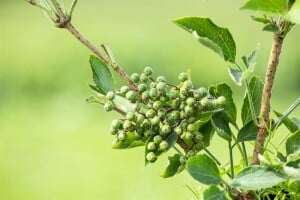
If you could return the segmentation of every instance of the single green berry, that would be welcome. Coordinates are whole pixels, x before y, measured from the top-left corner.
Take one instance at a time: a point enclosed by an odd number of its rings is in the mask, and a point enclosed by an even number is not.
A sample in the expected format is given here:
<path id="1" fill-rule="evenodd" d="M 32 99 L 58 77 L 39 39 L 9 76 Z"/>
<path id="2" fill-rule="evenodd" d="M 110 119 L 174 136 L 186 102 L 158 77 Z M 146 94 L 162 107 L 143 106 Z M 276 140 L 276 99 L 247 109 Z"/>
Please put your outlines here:
<path id="1" fill-rule="evenodd" d="M 184 108 L 185 113 L 189 115 L 192 114 L 193 114 L 194 110 L 194 108 L 192 106 L 186 105 Z"/>
<path id="2" fill-rule="evenodd" d="M 185 87 L 189 89 L 192 88 L 193 85 L 191 80 L 187 80 L 183 82 L 183 86 L 181 87 Z"/>
<path id="3" fill-rule="evenodd" d="M 109 100 L 113 100 L 115 97 L 115 93 L 113 91 L 109 91 L 108 93 L 107 91 L 106 98 Z"/>
<path id="4" fill-rule="evenodd" d="M 134 121 L 135 117 L 135 113 L 130 111 L 126 114 L 126 119 L 132 121 Z"/>
<path id="5" fill-rule="evenodd" d="M 125 99 L 132 100 L 136 98 L 136 94 L 132 91 L 128 91 L 125 96 L 127 98 Z"/>
<path id="6" fill-rule="evenodd" d="M 166 84 L 163 82 L 158 82 L 156 86 L 156 88 L 158 91 L 162 91 L 166 89 Z"/>
<path id="7" fill-rule="evenodd" d="M 149 92 L 149 94 L 152 99 L 156 99 L 159 95 L 158 96 L 158 92 L 155 88 L 151 88 Z"/>
<path id="8" fill-rule="evenodd" d="M 141 124 L 144 122 L 145 117 L 141 114 L 137 114 L 136 117 L 136 123 Z"/>
<path id="9" fill-rule="evenodd" d="M 125 120 L 123 126 L 124 129 L 130 129 L 133 125 L 131 121 L 129 120 Z"/>
<path id="10" fill-rule="evenodd" d="M 202 133 L 198 132 L 197 134 L 196 132 L 195 138 L 197 142 L 198 140 L 198 142 L 203 140 L 204 136 Z"/>
<path id="11" fill-rule="evenodd" d="M 182 110 L 180 112 L 180 119 L 186 119 L 187 117 L 187 113 Z"/>
<path id="12" fill-rule="evenodd" d="M 185 130 L 186 129 L 188 125 L 187 121 L 183 120 L 185 121 L 182 121 L 180 125 L 183 130 Z"/>
<path id="13" fill-rule="evenodd" d="M 135 139 L 141 139 L 142 138 L 142 134 L 141 134 L 137 132 L 135 132 L 134 135 L 135 135 Z"/>
<path id="14" fill-rule="evenodd" d="M 222 106 L 226 104 L 226 98 L 223 96 L 219 96 L 221 97 L 218 97 L 216 101 L 217 105 L 221 105 Z"/>
<path id="15" fill-rule="evenodd" d="M 145 67 L 144 69 L 144 73 L 148 76 L 152 74 L 153 71 L 151 67 Z"/>
<path id="16" fill-rule="evenodd" d="M 110 133 L 113 135 L 116 135 L 117 134 L 119 130 L 115 128 L 111 127 L 110 129 Z"/>
<path id="17" fill-rule="evenodd" d="M 156 82 L 166 82 L 166 80 L 164 76 L 158 76 L 156 80 Z"/>
<path id="18" fill-rule="evenodd" d="M 145 84 L 149 79 L 149 77 L 144 73 L 143 72 L 140 76 L 140 81 L 144 82 Z"/>
<path id="19" fill-rule="evenodd" d="M 115 129 L 119 129 L 119 128 L 121 124 L 120 120 L 116 119 L 112 121 L 111 126 L 111 127 Z"/>
<path id="20" fill-rule="evenodd" d="M 144 91 L 142 94 L 142 100 L 146 101 L 149 100 L 150 96 L 148 91 Z"/>
<path id="21" fill-rule="evenodd" d="M 170 117 L 172 121 L 176 121 L 179 120 L 180 116 L 180 112 L 176 110 L 176 111 L 171 112 Z"/>
<path id="22" fill-rule="evenodd" d="M 164 140 L 160 142 L 159 147 L 160 150 L 163 151 L 167 150 L 169 147 L 169 143 L 168 145 L 167 141 Z"/>
<path id="23" fill-rule="evenodd" d="M 119 131 L 117 138 L 118 136 L 118 140 L 123 141 L 126 139 L 126 135 L 122 130 L 120 133 Z"/>
<path id="24" fill-rule="evenodd" d="M 160 109 L 162 106 L 163 105 L 161 101 L 155 101 L 153 104 L 153 108 L 156 110 Z"/>
<path id="25" fill-rule="evenodd" d="M 171 128 L 170 125 L 166 124 L 163 125 L 161 130 L 163 135 L 169 134 L 171 132 Z"/>
<path id="26" fill-rule="evenodd" d="M 156 114 L 154 110 L 153 109 L 149 109 L 146 113 L 146 117 L 149 118 L 153 118 L 155 115 Z"/>
<path id="27" fill-rule="evenodd" d="M 156 159 L 156 154 L 155 156 L 154 152 L 149 152 L 146 156 L 146 160 L 150 162 L 154 162 Z"/>
<path id="28" fill-rule="evenodd" d="M 193 97 L 189 97 L 189 99 L 188 97 L 186 101 L 187 105 L 191 106 L 195 103 L 195 99 Z"/>
<path id="29" fill-rule="evenodd" d="M 201 106 L 205 107 L 208 106 L 209 102 L 209 99 L 207 98 L 203 98 L 200 102 Z"/>
<path id="30" fill-rule="evenodd" d="M 154 151 L 156 148 L 156 146 L 154 142 L 149 142 L 147 146 L 147 149 L 150 151 Z"/>
<path id="31" fill-rule="evenodd" d="M 152 128 L 152 132 L 155 132 L 153 133 L 158 134 L 160 129 L 160 125 L 158 124 L 154 125 L 152 125 L 151 130 Z"/>
<path id="32" fill-rule="evenodd" d="M 181 135 L 182 133 L 182 128 L 179 126 L 178 126 L 174 128 L 174 131 L 176 135 Z"/>
<path id="33" fill-rule="evenodd" d="M 175 88 L 171 88 L 168 93 L 168 95 L 170 99 L 174 99 L 178 98 L 179 95 L 179 91 Z"/>
<path id="34" fill-rule="evenodd" d="M 151 123 L 149 119 L 144 119 L 143 124 L 142 122 L 142 127 L 145 129 L 149 129 L 151 125 Z"/>
<path id="35" fill-rule="evenodd" d="M 155 137 L 154 135 L 153 141 L 155 144 L 159 144 L 163 139 L 162 136 L 158 135 L 156 135 Z"/>
<path id="36" fill-rule="evenodd" d="M 147 88 L 146 84 L 139 84 L 138 87 L 137 87 L 139 92 L 143 92 L 147 90 Z"/>
<path id="37" fill-rule="evenodd" d="M 137 73 L 133 73 L 130 77 L 131 80 L 136 83 L 139 81 L 139 74 Z"/>
<path id="38" fill-rule="evenodd" d="M 183 82 L 187 80 L 188 80 L 188 74 L 186 73 L 180 73 L 178 77 L 181 82 Z"/>
<path id="39" fill-rule="evenodd" d="M 206 88 L 202 87 L 198 88 L 199 93 L 199 97 L 201 98 L 207 96 L 208 94 L 208 92 Z"/>
<path id="40" fill-rule="evenodd" d="M 152 136 L 152 131 L 151 130 L 147 130 L 144 132 L 144 136 L 148 137 Z"/>
<path id="41" fill-rule="evenodd" d="M 195 125 L 193 124 L 189 124 L 187 127 L 187 131 L 191 132 L 195 131 Z"/>
<path id="42" fill-rule="evenodd" d="M 180 94 L 184 96 L 183 97 L 187 95 L 188 93 L 188 88 L 186 87 L 181 87 L 180 90 Z"/>
<path id="43" fill-rule="evenodd" d="M 129 87 L 127 86 L 122 86 L 120 89 L 120 93 L 124 95 L 129 91 Z"/>
<path id="44" fill-rule="evenodd" d="M 160 118 L 162 118 L 166 116 L 166 112 L 168 112 L 164 109 L 162 108 L 157 111 L 157 116 Z"/>
<path id="45" fill-rule="evenodd" d="M 150 88 L 156 88 L 157 83 L 155 82 L 151 82 L 150 84 Z"/>
<path id="46" fill-rule="evenodd" d="M 104 105 L 104 109 L 105 111 L 109 111 L 113 110 L 114 106 L 113 102 L 111 101 L 107 101 Z"/>
<path id="47" fill-rule="evenodd" d="M 151 120 L 151 124 L 154 125 L 158 125 L 160 122 L 160 118 L 157 116 L 153 117 Z"/>
<path id="48" fill-rule="evenodd" d="M 191 132 L 187 131 L 188 132 L 184 132 L 184 138 L 190 140 L 191 140 L 195 137 L 194 136 Z"/>
<path id="49" fill-rule="evenodd" d="M 178 98 L 177 98 L 173 100 L 171 104 L 171 106 L 173 109 L 177 109 L 180 105 L 181 100 Z"/>
<path id="50" fill-rule="evenodd" d="M 195 122 L 196 120 L 195 116 L 191 116 L 187 119 L 187 123 L 189 123 L 190 124 Z"/>

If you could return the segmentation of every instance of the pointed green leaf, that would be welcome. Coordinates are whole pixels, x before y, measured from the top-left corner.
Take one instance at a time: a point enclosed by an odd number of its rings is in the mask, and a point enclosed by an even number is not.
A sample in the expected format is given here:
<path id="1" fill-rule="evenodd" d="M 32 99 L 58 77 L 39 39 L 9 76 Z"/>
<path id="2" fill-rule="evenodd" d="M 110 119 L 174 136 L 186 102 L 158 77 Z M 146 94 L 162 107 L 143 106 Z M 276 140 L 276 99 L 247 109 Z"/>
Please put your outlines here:
<path id="1" fill-rule="evenodd" d="M 257 133 L 258 129 L 258 128 L 253 121 L 251 121 L 249 122 L 241 128 L 239 132 L 238 133 L 237 138 L 237 142 L 250 141 L 254 141 L 256 138 Z"/>
<path id="2" fill-rule="evenodd" d="M 273 32 L 278 32 L 279 30 L 278 26 L 270 23 L 271 24 L 266 24 L 263 28 L 262 30 L 264 31 Z"/>
<path id="3" fill-rule="evenodd" d="M 249 84 L 249 90 L 251 97 L 253 105 L 253 107 L 255 112 L 255 116 L 258 117 L 260 112 L 261 98 L 262 93 L 263 89 L 263 83 L 261 80 L 258 76 L 253 76 Z M 245 96 L 244 99 L 241 114 L 242 120 L 244 125 L 248 123 L 248 122 L 252 120 L 251 114 L 251 110 L 248 97 L 249 96 Z"/>
<path id="4" fill-rule="evenodd" d="M 211 122 L 211 121 L 208 122 L 204 124 L 204 125 L 200 127 L 199 132 L 203 134 L 203 137 L 202 142 L 204 147 L 208 147 L 210 144 L 210 142 L 214 134 L 215 130 Z"/>
<path id="5" fill-rule="evenodd" d="M 251 16 L 252 20 L 265 24 L 270 23 L 270 20 L 266 18 L 264 18 L 252 16 L 252 18 Z"/>
<path id="6" fill-rule="evenodd" d="M 229 68 L 229 74 L 233 81 L 239 86 L 243 85 L 242 84 L 243 73 L 242 71 L 231 68 Z"/>
<path id="7" fill-rule="evenodd" d="M 229 122 L 226 118 L 222 113 L 218 113 L 213 116 L 211 120 L 212 124 L 213 125 L 215 130 L 219 136 L 228 141 L 232 141 L 231 134 L 232 136 L 231 131 L 229 126 Z"/>
<path id="8" fill-rule="evenodd" d="M 236 106 L 233 100 L 232 94 L 233 94 L 231 89 L 230 86 L 224 83 L 222 84 L 209 86 L 209 92 L 212 96 L 216 97 L 223 96 L 226 98 L 226 104 L 223 112 L 221 113 L 225 113 L 226 116 L 230 122 L 234 125 L 236 125 L 236 117 L 237 113 Z"/>
<path id="9" fill-rule="evenodd" d="M 248 190 L 260 190 L 266 188 L 270 188 L 280 183 L 285 181 L 285 179 L 282 174 L 270 168 L 263 166 L 252 165 L 245 168 L 236 175 L 231 184 L 233 187 Z"/>
<path id="10" fill-rule="evenodd" d="M 109 90 L 110 91 L 114 90 L 114 81 L 111 72 L 105 63 L 96 56 L 92 54 L 91 53 L 89 61 L 92 69 L 93 74 L 93 78 L 95 83 L 99 90 L 102 94 L 106 94 Z"/>
<path id="11" fill-rule="evenodd" d="M 216 164 L 211 158 L 204 154 L 200 154 L 189 159 L 187 163 L 187 169 L 190 175 L 195 179 L 200 182 L 204 184 L 210 185 L 211 184 L 220 184 L 222 181 L 218 168 Z"/>
<path id="12" fill-rule="evenodd" d="M 300 1 L 298 0 L 296 1 L 295 1 L 288 13 L 287 18 L 289 20 L 293 22 L 293 23 L 300 24 Z"/>
<path id="13" fill-rule="evenodd" d="M 175 24 L 176 24 L 185 30 L 193 34 L 200 43 L 216 52 L 226 61 L 234 63 L 236 55 L 236 48 L 235 43 L 231 34 L 227 28 L 222 28 L 213 23 L 210 18 L 196 17 L 185 17 L 174 20 Z"/>
<path id="14" fill-rule="evenodd" d="M 269 14 L 284 15 L 287 13 L 288 9 L 288 0 L 250 0 L 240 9 L 244 9 L 254 11 L 258 11 L 265 14 Z"/>
<path id="15" fill-rule="evenodd" d="M 116 141 L 113 145 L 113 149 L 127 149 L 136 147 L 141 146 L 142 146 L 146 143 L 145 142 L 141 140 L 137 140 L 135 134 L 130 132 L 125 135 L 127 136 L 126 139 L 123 141 Z"/>
<path id="16" fill-rule="evenodd" d="M 169 163 L 167 167 L 164 171 L 161 176 L 164 178 L 168 178 L 173 176 L 177 173 L 178 169 L 181 164 L 180 161 L 180 157 L 182 157 L 178 154 L 175 154 L 175 155 L 171 157 L 172 156 L 168 157 Z"/>
<path id="17" fill-rule="evenodd" d="M 280 120 L 291 132 L 295 132 L 295 131 L 299 130 L 299 127 L 298 126 L 293 120 L 286 116 L 287 117 L 281 118 L 284 115 L 274 110 L 275 115 L 280 118 L 282 119 Z"/>
<path id="18" fill-rule="evenodd" d="M 210 187 L 206 189 L 203 193 L 203 200 L 228 200 L 228 198 L 226 196 L 224 191 L 219 189 L 219 187 L 215 185 L 210 185 L 212 186 L 208 186 Z"/>
<path id="19" fill-rule="evenodd" d="M 286 151 L 287 155 L 294 153 L 296 154 L 299 153 L 300 155 L 300 130 L 297 131 L 289 136 L 286 142 Z"/>

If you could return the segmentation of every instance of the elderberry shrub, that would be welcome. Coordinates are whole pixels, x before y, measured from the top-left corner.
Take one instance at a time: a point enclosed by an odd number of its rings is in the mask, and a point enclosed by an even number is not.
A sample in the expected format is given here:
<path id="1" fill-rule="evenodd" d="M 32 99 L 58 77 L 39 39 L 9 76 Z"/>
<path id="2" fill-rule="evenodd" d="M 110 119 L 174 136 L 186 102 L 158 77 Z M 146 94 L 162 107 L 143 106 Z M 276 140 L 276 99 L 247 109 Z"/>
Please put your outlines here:
<path id="1" fill-rule="evenodd" d="M 113 101 L 117 96 L 125 98 L 132 104 L 134 104 L 134 110 L 125 112 L 122 118 L 113 120 L 110 129 L 111 134 L 116 136 L 114 144 L 121 148 L 128 148 L 141 145 L 145 145 L 145 158 L 146 162 L 155 162 L 160 154 L 165 152 L 179 140 L 189 147 L 187 152 L 185 148 L 186 155 L 181 157 L 180 162 L 183 169 L 187 158 L 193 156 L 198 152 L 203 149 L 203 135 L 197 129 L 198 120 L 206 113 L 212 113 L 220 111 L 224 107 L 226 100 L 224 96 L 215 98 L 210 95 L 207 89 L 203 87 L 195 88 L 187 73 L 180 73 L 178 77 L 179 81 L 179 85 L 168 84 L 164 76 L 152 77 L 152 68 L 146 67 L 141 74 L 134 73 L 130 76 L 133 82 L 137 84 L 136 89 L 131 89 L 127 86 L 123 86 L 114 91 L 109 91 L 106 96 L 106 101 L 103 108 L 107 111 L 115 110 L 116 106 Z"/>

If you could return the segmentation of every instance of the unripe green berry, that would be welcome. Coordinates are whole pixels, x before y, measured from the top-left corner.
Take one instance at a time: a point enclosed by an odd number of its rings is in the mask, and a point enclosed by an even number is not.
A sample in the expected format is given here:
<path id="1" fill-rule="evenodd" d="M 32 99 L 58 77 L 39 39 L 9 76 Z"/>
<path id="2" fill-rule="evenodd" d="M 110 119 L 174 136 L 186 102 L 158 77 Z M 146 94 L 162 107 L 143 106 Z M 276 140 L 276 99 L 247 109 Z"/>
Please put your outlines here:
<path id="1" fill-rule="evenodd" d="M 145 67 L 144 69 L 144 73 L 148 76 L 152 74 L 152 70 L 153 71 L 151 67 Z"/>
<path id="2" fill-rule="evenodd" d="M 115 120 L 112 121 L 111 126 L 111 127 L 115 129 L 119 129 L 119 128 L 121 124 L 120 120 L 115 119 Z"/>
<path id="3" fill-rule="evenodd" d="M 129 120 L 125 120 L 123 126 L 124 129 L 130 129 L 133 125 L 131 121 Z"/>
<path id="4" fill-rule="evenodd" d="M 134 112 L 129 111 L 126 115 L 126 119 L 132 121 L 134 121 L 135 117 L 135 116 Z"/>
<path id="5" fill-rule="evenodd" d="M 165 117 L 166 113 L 166 110 L 162 108 L 158 110 L 157 115 L 159 118 Z"/>
<path id="6" fill-rule="evenodd" d="M 193 124 L 189 124 L 187 127 L 187 131 L 191 132 L 195 131 L 195 125 Z"/>
<path id="7" fill-rule="evenodd" d="M 188 132 L 184 132 L 184 138 L 190 140 L 191 140 L 195 137 L 194 136 L 191 132 L 187 131 Z"/>
<path id="8" fill-rule="evenodd" d="M 144 122 L 145 117 L 141 114 L 137 114 L 136 117 L 136 123 L 141 124 Z"/>
<path id="9" fill-rule="evenodd" d="M 139 84 L 137 88 L 139 92 L 143 92 L 147 90 L 147 86 L 144 84 Z"/>
<path id="10" fill-rule="evenodd" d="M 110 133 L 113 135 L 116 135 L 117 134 L 119 130 L 115 128 L 111 127 L 110 129 Z"/>
<path id="11" fill-rule="evenodd" d="M 171 88 L 168 93 L 168 95 L 170 99 L 174 99 L 178 98 L 179 95 L 179 91 L 175 88 Z"/>
<path id="12" fill-rule="evenodd" d="M 187 105 L 191 106 L 195 103 L 195 99 L 191 97 L 189 97 L 186 101 Z"/>
<path id="13" fill-rule="evenodd" d="M 147 146 L 147 149 L 150 151 L 154 151 L 156 148 L 156 146 L 154 142 L 149 142 Z"/>
<path id="14" fill-rule="evenodd" d="M 139 133 L 137 132 L 133 133 L 135 134 L 135 139 L 141 139 L 142 137 L 143 136 Z"/>
<path id="15" fill-rule="evenodd" d="M 115 97 L 115 93 L 113 91 L 109 91 L 108 93 L 107 91 L 106 98 L 109 100 L 113 100 Z"/>
<path id="16" fill-rule="evenodd" d="M 186 156 L 189 158 L 190 158 L 196 155 L 196 153 L 192 150 L 190 150 L 187 154 Z"/>
<path id="17" fill-rule="evenodd" d="M 198 141 L 199 142 L 200 140 L 201 142 L 204 137 L 204 135 L 202 133 L 198 132 L 199 133 L 196 133 L 195 137 L 196 141 Z"/>
<path id="18" fill-rule="evenodd" d="M 150 88 L 155 88 L 157 84 L 156 82 L 151 82 L 150 84 Z"/>
<path id="19" fill-rule="evenodd" d="M 149 152 L 146 156 L 147 161 L 152 162 L 154 162 L 156 159 L 156 154 L 155 156 L 154 152 Z"/>
<path id="20" fill-rule="evenodd" d="M 167 141 L 164 140 L 160 142 L 162 143 L 159 144 L 159 149 L 162 151 L 164 151 L 168 149 L 169 145 L 167 142 Z"/>
<path id="21" fill-rule="evenodd" d="M 156 86 L 156 89 L 159 91 L 164 91 L 162 90 L 166 89 L 166 84 L 163 82 L 158 82 Z"/>
<path id="22" fill-rule="evenodd" d="M 190 87 L 191 89 L 193 85 L 191 80 L 187 80 L 183 82 L 183 86 L 181 87 L 185 87 L 189 89 Z"/>
<path id="23" fill-rule="evenodd" d="M 144 73 L 143 72 L 140 76 L 140 81 L 144 82 L 145 84 L 149 79 L 149 77 Z"/>
<path id="24" fill-rule="evenodd" d="M 142 100 L 146 101 L 149 100 L 150 96 L 148 91 L 144 91 L 142 94 Z"/>
<path id="25" fill-rule="evenodd" d="M 195 116 L 191 116 L 187 119 L 187 123 L 189 123 L 190 124 L 195 122 L 196 120 Z"/>
<path id="26" fill-rule="evenodd" d="M 117 138 L 118 136 L 118 140 L 123 141 L 126 139 L 126 135 L 122 130 L 120 133 L 119 131 Z"/>
<path id="27" fill-rule="evenodd" d="M 155 124 L 157 125 L 152 125 L 151 130 L 152 128 L 152 132 L 156 134 L 159 133 L 160 128 L 159 124 Z"/>
<path id="28" fill-rule="evenodd" d="M 114 106 L 113 102 L 111 101 L 107 101 L 104 105 L 104 109 L 105 111 L 109 111 L 113 110 Z"/>
<path id="29" fill-rule="evenodd" d="M 180 73 L 178 77 L 181 82 L 183 82 L 187 80 L 188 80 L 188 74 L 186 73 Z"/>
<path id="30" fill-rule="evenodd" d="M 205 107 L 208 106 L 209 102 L 209 99 L 207 98 L 203 98 L 200 102 L 201 106 Z"/>
<path id="31" fill-rule="evenodd" d="M 136 94 L 132 91 L 128 91 L 125 96 L 127 98 L 125 99 L 132 100 L 136 98 Z"/>
<path id="32" fill-rule="evenodd" d="M 124 96 L 129 90 L 129 87 L 127 86 L 122 86 L 120 89 L 120 94 L 121 92 Z"/>
<path id="33" fill-rule="evenodd" d="M 180 117 L 180 112 L 178 111 L 173 111 L 172 113 L 171 111 L 170 118 L 172 121 L 177 121 Z"/>
<path id="34" fill-rule="evenodd" d="M 187 113 L 185 111 L 181 110 L 180 113 L 180 119 L 185 119 L 187 117 Z"/>
<path id="35" fill-rule="evenodd" d="M 181 99 L 177 98 L 173 100 L 171 106 L 173 109 L 177 109 L 180 105 L 180 100 Z"/>
<path id="36" fill-rule="evenodd" d="M 145 136 L 148 137 L 152 136 L 152 131 L 150 130 L 146 130 L 144 133 Z"/>
<path id="37" fill-rule="evenodd" d="M 185 130 L 186 129 L 188 125 L 187 121 L 182 121 L 180 125 L 183 130 Z"/>
<path id="38" fill-rule="evenodd" d="M 150 97 L 153 99 L 155 99 L 159 96 L 157 90 L 155 88 L 151 88 L 149 92 Z"/>
<path id="39" fill-rule="evenodd" d="M 166 82 L 166 80 L 164 76 L 158 76 L 156 80 L 156 82 Z"/>
<path id="40" fill-rule="evenodd" d="M 156 110 L 160 109 L 162 106 L 162 102 L 160 101 L 155 101 L 153 104 L 153 108 Z"/>
<path id="41" fill-rule="evenodd" d="M 146 113 L 146 117 L 149 118 L 153 118 L 155 115 L 155 111 L 152 109 L 148 110 Z"/>
<path id="42" fill-rule="evenodd" d="M 174 131 L 176 135 L 181 135 L 182 133 L 183 132 L 181 127 L 179 126 L 178 126 L 174 128 Z"/>
<path id="43" fill-rule="evenodd" d="M 208 94 L 208 92 L 206 88 L 202 87 L 198 88 L 199 93 L 199 97 L 201 98 L 207 96 Z"/>
<path id="44" fill-rule="evenodd" d="M 223 96 L 219 96 L 221 97 L 218 97 L 216 101 L 217 105 L 218 105 L 222 106 L 226 104 L 226 98 Z"/>
<path id="45" fill-rule="evenodd" d="M 185 113 L 190 114 L 192 114 L 194 112 L 194 108 L 191 106 L 187 105 L 187 107 L 186 105 L 184 109 Z"/>
<path id="46" fill-rule="evenodd" d="M 165 123 L 162 127 L 162 131 L 161 129 L 163 135 L 165 135 L 171 132 L 171 128 L 170 125 L 166 124 Z"/>
<path id="47" fill-rule="evenodd" d="M 154 135 L 153 141 L 155 144 L 159 144 L 163 139 L 162 136 L 158 135 L 156 135 L 155 137 Z"/>
<path id="48" fill-rule="evenodd" d="M 180 88 L 180 94 L 184 96 L 186 96 L 188 93 L 188 88 L 183 86 L 183 87 Z"/>
<path id="49" fill-rule="evenodd" d="M 149 129 L 151 125 L 151 123 L 149 119 L 145 119 L 143 123 L 142 122 L 142 127 L 145 129 Z"/>
<path id="50" fill-rule="evenodd" d="M 131 80 L 136 83 L 139 81 L 139 74 L 137 73 L 133 73 L 130 77 Z"/>
<path id="51" fill-rule="evenodd" d="M 160 122 L 160 118 L 157 116 L 153 117 L 151 120 L 151 124 L 154 125 L 158 125 Z"/>

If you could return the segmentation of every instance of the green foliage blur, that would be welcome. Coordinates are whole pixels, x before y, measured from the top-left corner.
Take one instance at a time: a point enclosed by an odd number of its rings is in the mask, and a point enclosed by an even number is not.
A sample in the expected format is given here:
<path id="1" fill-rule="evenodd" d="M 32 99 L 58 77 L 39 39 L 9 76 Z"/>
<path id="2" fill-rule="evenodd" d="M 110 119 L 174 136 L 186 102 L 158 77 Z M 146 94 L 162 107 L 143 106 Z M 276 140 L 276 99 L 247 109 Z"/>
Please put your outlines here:
<path id="1" fill-rule="evenodd" d="M 93 81 L 88 61 L 89 51 L 74 39 L 67 31 L 56 29 L 43 15 L 41 11 L 22 1 L 0 0 L 0 200 L 80 200 L 84 199 L 135 200 L 141 199 L 146 200 L 192 199 L 192 193 L 184 186 L 199 187 L 186 172 L 172 179 L 164 179 L 159 176 L 166 164 L 166 155 L 152 166 L 144 168 L 143 152 L 139 149 L 124 151 L 111 150 L 111 137 L 108 133 L 110 121 L 117 116 L 111 113 L 107 113 L 98 105 L 85 105 L 85 98 L 93 94 L 87 85 Z M 156 75 L 161 74 L 174 83 L 179 72 L 190 70 L 196 86 L 208 86 L 214 83 L 228 82 L 232 85 L 237 103 L 241 103 L 243 96 L 242 88 L 235 86 L 228 76 L 227 65 L 216 54 L 197 43 L 191 35 L 180 29 L 170 21 L 175 18 L 185 16 L 209 16 L 219 25 L 229 28 L 237 44 L 238 56 L 247 55 L 260 43 L 256 72 L 262 76 L 268 59 L 272 37 L 270 33 L 261 31 L 261 25 L 251 21 L 249 13 L 238 10 L 244 1 L 228 0 L 224 1 L 212 0 L 163 0 L 157 1 L 135 0 L 126 1 L 122 0 L 79 0 L 72 21 L 84 35 L 96 44 L 107 43 L 111 46 L 119 63 L 130 73 L 139 72 L 146 66 L 152 66 Z M 300 73 L 299 40 L 300 28 L 296 25 L 286 39 L 274 88 L 272 104 L 274 109 L 283 111 L 300 95 Z M 228 155 L 216 148 L 211 150 L 218 153 L 221 160 L 227 160 Z M 291 115 L 300 116 L 299 108 Z M 282 136 L 288 132 L 282 128 Z M 225 141 L 217 141 L 221 146 Z M 117 79 L 120 86 L 121 81 Z"/>

